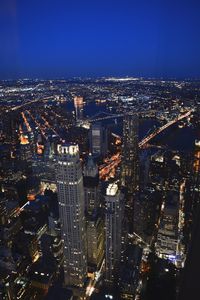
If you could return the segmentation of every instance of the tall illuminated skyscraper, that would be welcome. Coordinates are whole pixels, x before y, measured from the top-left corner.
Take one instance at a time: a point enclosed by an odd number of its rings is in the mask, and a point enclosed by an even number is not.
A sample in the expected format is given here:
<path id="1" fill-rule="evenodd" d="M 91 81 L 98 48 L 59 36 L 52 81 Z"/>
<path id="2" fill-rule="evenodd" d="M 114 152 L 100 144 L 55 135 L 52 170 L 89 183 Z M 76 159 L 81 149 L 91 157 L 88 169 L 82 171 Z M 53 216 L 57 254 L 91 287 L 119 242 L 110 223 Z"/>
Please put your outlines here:
<path id="1" fill-rule="evenodd" d="M 84 211 L 84 193 L 82 171 L 79 155 L 79 149 L 78 145 L 67 144 L 58 146 L 58 157 L 56 175 L 59 205 L 59 212 L 60 216 L 62 237 L 64 244 L 64 262 L 65 284 L 69 286 L 82 287 L 84 286 L 84 282 L 87 276 L 87 264 L 86 241 L 86 231 Z"/>
<path id="2" fill-rule="evenodd" d="M 105 277 L 107 285 L 112 285 L 114 281 L 119 265 L 121 259 L 122 241 L 122 230 L 124 210 L 124 195 L 119 191 L 117 183 L 109 184 L 109 185 L 106 191 L 105 204 L 106 204 L 105 221 L 106 246 L 105 261 L 106 276 Z"/>
<path id="3" fill-rule="evenodd" d="M 138 146 L 138 116 L 135 114 L 129 113 L 131 114 L 126 115 L 123 122 L 123 136 L 122 157 L 122 173 L 121 180 L 122 186 L 126 187 L 128 191 L 128 193 L 132 194 L 137 188 L 139 179 L 139 167 Z"/>
<path id="4" fill-rule="evenodd" d="M 100 202 L 100 195 L 99 180 L 99 176 L 98 167 L 94 162 L 92 155 L 90 154 L 84 167 L 84 180 L 85 200 L 85 209 L 88 213 L 92 214 L 93 210 L 97 210 L 99 208 Z"/>
<path id="5" fill-rule="evenodd" d="M 103 260 L 104 256 L 104 246 L 105 241 L 104 236 L 105 238 L 104 229 L 104 219 L 102 215 L 102 211 L 100 205 L 100 186 L 98 169 L 97 165 L 93 161 L 92 155 L 89 155 L 87 162 L 84 168 L 84 180 L 85 202 L 85 208 L 87 227 L 87 250 L 88 270 L 91 274 L 99 271 L 102 265 Z"/>
<path id="6" fill-rule="evenodd" d="M 157 240 L 155 247 L 156 249 L 156 253 L 159 257 L 164 259 L 168 259 L 175 263 L 177 263 L 177 259 L 179 252 L 179 230 L 178 226 L 179 214 L 179 204 L 178 206 L 180 196 L 178 192 L 174 191 L 166 191 L 166 198 L 162 216 L 161 217 L 158 229 Z"/>
<path id="7" fill-rule="evenodd" d="M 137 191 L 139 183 L 139 164 L 138 141 L 138 116 L 133 113 L 129 113 L 124 117 L 123 126 L 123 138 L 122 153 L 121 176 L 121 183 L 122 187 L 125 187 L 126 193 L 126 214 L 128 222 L 129 231 L 131 234 L 134 230 L 134 206 L 137 199 L 136 191 Z"/>
<path id="8" fill-rule="evenodd" d="M 83 118 L 83 97 L 79 96 L 75 96 L 74 99 L 74 105 L 75 109 L 76 121 L 78 122 L 82 120 Z"/>
<path id="9" fill-rule="evenodd" d="M 192 195 L 193 207 L 193 211 L 195 211 L 196 207 L 200 202 L 200 196 L 199 198 L 200 192 L 200 140 L 196 140 L 195 143 L 194 155 L 193 170 L 193 177 L 192 182 L 193 180 L 192 189 Z"/>
<path id="10" fill-rule="evenodd" d="M 108 145 L 107 144 L 107 129 L 104 127 L 103 127 L 101 123 L 95 123 L 94 125 L 93 123 L 90 129 L 89 136 L 90 146 L 90 150 L 93 155 L 97 157 L 100 156 L 105 156 L 107 152 Z"/>
<path id="11" fill-rule="evenodd" d="M 192 209 L 192 222 L 189 243 L 187 257 L 185 262 L 185 266 L 183 270 L 182 275 L 180 286 L 180 291 L 178 296 L 178 300 L 182 300 L 193 299 L 197 298 L 200 293 L 199 280 L 200 258 L 199 254 L 200 252 L 200 140 L 196 140 L 195 143 L 194 159 L 193 170 L 193 174 L 191 192 L 191 196 L 193 204 Z"/>
<path id="12" fill-rule="evenodd" d="M 31 151 L 31 147 L 27 136 L 21 135 L 20 138 L 20 156 L 21 160 L 26 161 L 31 161 L 32 155 Z"/>

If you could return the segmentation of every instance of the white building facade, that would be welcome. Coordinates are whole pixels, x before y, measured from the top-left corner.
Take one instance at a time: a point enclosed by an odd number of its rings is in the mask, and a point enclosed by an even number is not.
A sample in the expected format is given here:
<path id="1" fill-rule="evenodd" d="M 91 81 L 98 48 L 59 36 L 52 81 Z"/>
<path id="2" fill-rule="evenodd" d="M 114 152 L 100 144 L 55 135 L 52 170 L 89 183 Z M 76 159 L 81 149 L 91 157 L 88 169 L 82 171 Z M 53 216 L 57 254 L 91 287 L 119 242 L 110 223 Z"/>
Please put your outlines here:
<path id="1" fill-rule="evenodd" d="M 57 189 L 58 193 L 59 209 L 62 237 L 64 245 L 64 261 L 65 283 L 67 286 L 83 287 L 87 274 L 87 264 L 86 241 L 86 226 L 84 212 L 84 194 L 82 170 L 80 161 L 78 145 L 65 144 L 67 145 L 58 145 L 58 156 L 56 174 Z"/>

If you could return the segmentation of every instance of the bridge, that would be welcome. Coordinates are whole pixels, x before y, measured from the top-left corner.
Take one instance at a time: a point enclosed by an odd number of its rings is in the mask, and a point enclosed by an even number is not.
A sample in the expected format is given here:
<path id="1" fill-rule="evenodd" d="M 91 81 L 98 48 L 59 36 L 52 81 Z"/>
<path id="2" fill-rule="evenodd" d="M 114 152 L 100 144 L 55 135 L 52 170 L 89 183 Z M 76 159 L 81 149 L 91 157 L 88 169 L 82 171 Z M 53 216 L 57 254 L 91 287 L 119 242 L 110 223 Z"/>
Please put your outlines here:
<path id="1" fill-rule="evenodd" d="M 166 129 L 179 121 L 190 116 L 193 111 L 192 109 L 183 114 L 178 116 L 174 119 L 170 121 L 161 127 L 157 129 L 152 133 L 147 136 L 141 141 L 138 143 L 139 148 L 142 148 L 152 139 Z M 113 114 L 102 112 L 97 113 L 95 116 L 88 120 L 90 123 L 110 119 L 123 117 L 127 114 Z M 135 113 L 155 113 L 155 110 L 151 110 L 147 111 L 139 111 Z"/>
<path id="2" fill-rule="evenodd" d="M 125 116 L 126 116 L 127 113 L 112 114 L 107 112 L 101 112 L 100 110 L 100 112 L 93 116 L 87 120 L 90 123 L 97 122 L 105 120 L 121 118 Z M 132 113 L 139 114 L 155 114 L 156 110 L 140 110 L 142 111 L 136 111 Z"/>
<path id="3" fill-rule="evenodd" d="M 99 174 L 101 179 L 105 180 L 111 177 L 114 177 L 116 167 L 119 166 L 119 165 L 121 161 L 121 155 L 122 154 L 118 153 L 114 155 L 109 159 L 105 159 L 103 165 L 99 167 Z M 164 147 L 160 146 L 150 145 L 147 143 L 157 135 L 163 131 L 167 128 L 171 126 L 177 122 L 185 118 L 190 116 L 193 111 L 194 110 L 190 110 L 188 111 L 182 115 L 181 115 L 170 121 L 161 127 L 157 129 L 152 133 L 147 136 L 141 141 L 138 144 L 139 149 L 151 147 L 156 147 L 160 149 Z M 119 136 L 115 135 L 113 135 L 117 138 L 121 138 Z"/>
<path id="4" fill-rule="evenodd" d="M 104 112 L 100 111 L 100 112 L 93 116 L 87 120 L 89 123 L 98 122 L 100 121 L 112 119 L 119 118 L 124 116 L 124 114 L 113 114 L 106 112 Z"/>
<path id="5" fill-rule="evenodd" d="M 29 101 L 23 100 L 21 104 L 14 106 L 9 109 L 6 110 L 6 113 L 13 111 L 16 111 L 22 108 L 32 104 L 38 102 L 46 101 L 52 99 L 52 96 L 48 96 L 50 97 L 40 98 L 34 99 Z"/>
<path id="6" fill-rule="evenodd" d="M 140 147 L 138 148 L 143 148 L 145 145 L 146 144 L 152 139 L 166 129 L 179 121 L 185 118 L 190 116 L 193 111 L 194 110 L 190 110 L 188 111 L 182 115 L 181 115 L 170 121 L 149 135 L 145 137 L 142 141 L 140 141 L 138 145 Z"/>

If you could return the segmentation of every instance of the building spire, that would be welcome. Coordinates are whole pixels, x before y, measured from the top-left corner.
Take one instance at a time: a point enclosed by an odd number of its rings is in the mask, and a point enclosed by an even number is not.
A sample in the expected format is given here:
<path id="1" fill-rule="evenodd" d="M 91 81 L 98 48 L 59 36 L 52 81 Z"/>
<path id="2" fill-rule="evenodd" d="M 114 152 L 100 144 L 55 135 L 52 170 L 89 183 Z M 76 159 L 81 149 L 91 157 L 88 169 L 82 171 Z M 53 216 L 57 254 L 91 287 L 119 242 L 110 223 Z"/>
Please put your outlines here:
<path id="1" fill-rule="evenodd" d="M 84 176 L 92 177 L 96 177 L 98 174 L 98 168 L 95 162 L 94 161 L 93 157 L 91 153 L 89 153 L 84 169 Z"/>

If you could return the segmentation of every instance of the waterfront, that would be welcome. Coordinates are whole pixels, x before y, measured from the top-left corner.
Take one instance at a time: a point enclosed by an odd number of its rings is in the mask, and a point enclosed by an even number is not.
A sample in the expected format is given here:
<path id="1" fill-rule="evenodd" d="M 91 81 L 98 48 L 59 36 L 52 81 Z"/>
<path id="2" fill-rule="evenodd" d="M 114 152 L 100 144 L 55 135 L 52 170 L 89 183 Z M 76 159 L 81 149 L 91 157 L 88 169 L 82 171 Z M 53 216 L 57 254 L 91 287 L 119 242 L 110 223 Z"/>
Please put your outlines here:
<path id="1" fill-rule="evenodd" d="M 156 144 L 161 145 L 171 150 L 177 151 L 188 152 L 193 151 L 194 147 L 195 140 L 200 137 L 200 133 L 199 130 L 192 127 L 187 126 L 180 129 L 176 124 L 163 133 L 158 136 L 153 140 Z M 146 118 L 148 119 L 141 119 L 139 125 L 139 140 L 143 139 L 147 134 L 155 128 L 161 126 L 160 122 L 154 119 Z M 108 109 L 106 104 L 101 104 L 101 105 L 94 103 L 96 102 L 92 102 L 84 105 L 83 110 L 85 116 L 90 118 L 100 112 L 104 112 L 111 113 Z M 122 118 L 117 118 L 117 124 L 115 124 L 113 120 L 106 121 L 102 122 L 104 125 L 108 125 L 112 126 L 112 131 L 118 135 L 122 136 Z M 72 102 L 68 102 L 66 108 L 67 106 L 67 111 L 71 112 L 74 110 L 74 106 Z"/>

